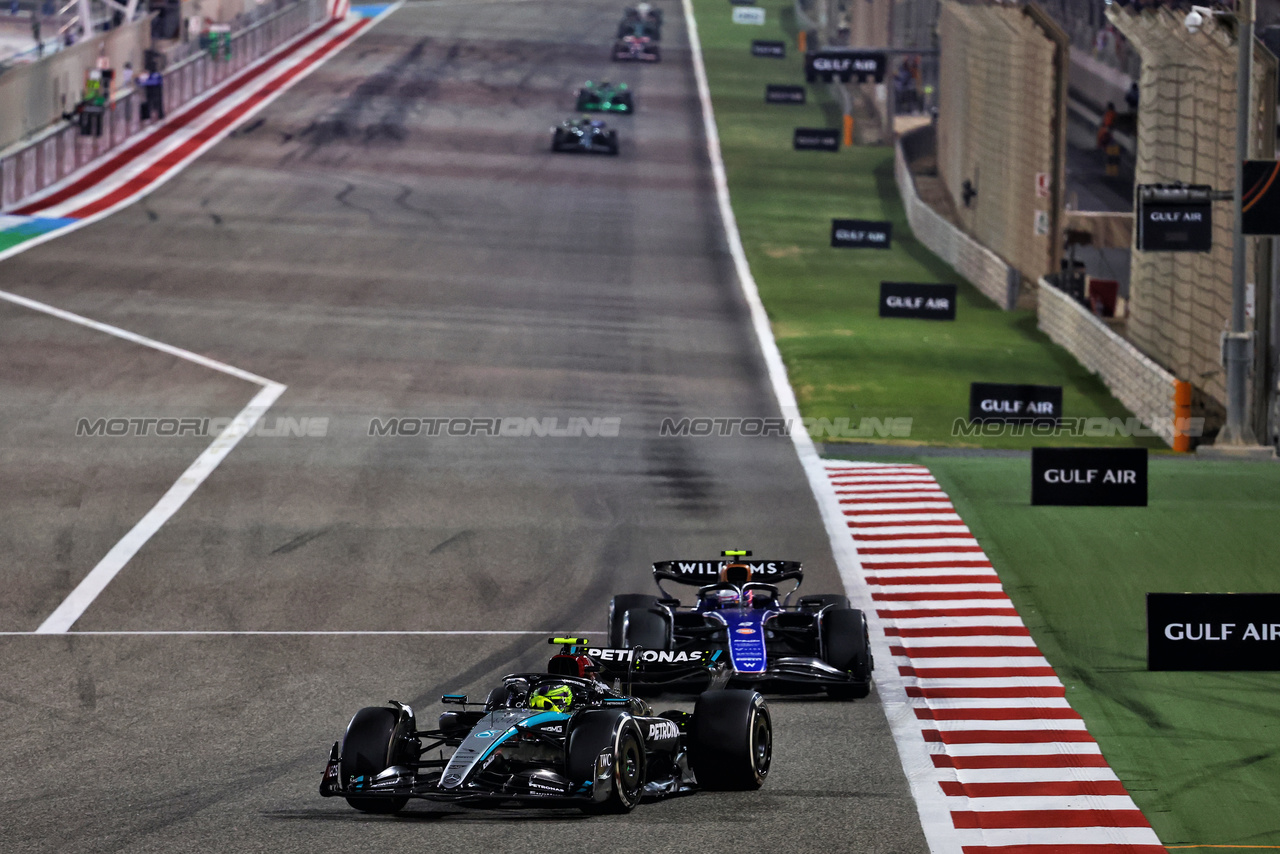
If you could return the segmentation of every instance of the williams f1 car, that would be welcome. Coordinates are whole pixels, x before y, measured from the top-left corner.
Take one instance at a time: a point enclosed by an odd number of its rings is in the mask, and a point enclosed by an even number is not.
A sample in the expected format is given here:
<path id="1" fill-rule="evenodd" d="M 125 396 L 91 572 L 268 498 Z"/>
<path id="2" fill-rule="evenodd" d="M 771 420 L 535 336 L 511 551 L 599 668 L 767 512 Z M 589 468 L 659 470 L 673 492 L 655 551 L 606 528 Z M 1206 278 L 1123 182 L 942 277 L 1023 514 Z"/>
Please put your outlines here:
<path id="1" fill-rule="evenodd" d="M 552 152 L 573 152 L 618 154 L 619 146 L 616 130 L 609 129 L 605 122 L 587 117 L 567 119 L 552 130 L 553 134 L 551 146 Z"/>
<path id="2" fill-rule="evenodd" d="M 578 90 L 576 108 L 580 112 L 608 112 L 629 114 L 634 111 L 633 95 L 626 83 L 615 84 L 605 81 L 598 83 L 588 82 Z"/>
<path id="3" fill-rule="evenodd" d="M 442 702 L 459 708 L 441 713 L 435 729 L 420 729 L 413 709 L 402 703 L 362 709 L 352 718 L 341 741 L 333 744 L 320 786 L 320 795 L 344 797 L 353 808 L 367 813 L 396 813 L 414 798 L 476 806 L 511 802 L 527 806 L 576 806 L 591 813 L 627 813 L 641 801 L 700 789 L 747 790 L 761 787 L 769 771 L 772 749 L 771 717 L 762 696 L 751 690 L 715 690 L 699 696 L 693 712 L 665 711 L 655 716 L 646 702 L 609 687 L 595 677 L 601 662 L 614 662 L 630 675 L 645 669 L 694 666 L 716 669 L 718 656 L 712 651 L 670 652 L 595 649 L 587 656 L 583 638 L 552 638 L 563 647 L 549 662 L 548 672 L 506 675 L 483 704 L 468 703 L 466 695 L 445 695 Z"/>
<path id="4" fill-rule="evenodd" d="M 675 560 L 653 563 L 653 574 L 661 596 L 630 594 L 615 596 L 611 601 L 607 624 L 610 647 L 661 650 L 711 649 L 727 657 L 730 668 L 728 684 L 775 692 L 797 693 L 824 690 L 838 700 L 866 697 L 870 690 L 874 665 L 865 613 L 851 607 L 846 596 L 834 594 L 808 595 L 791 602 L 804 577 L 800 561 L 750 560 L 750 551 L 725 551 L 721 561 Z M 639 679 L 636 684 L 699 689 L 707 683 L 709 672 L 688 667 L 683 675 L 666 673 L 663 680 Z M 663 587 L 664 582 L 698 586 L 694 603 L 686 606 Z M 777 585 L 791 581 L 795 584 L 783 597 Z"/>
<path id="5" fill-rule="evenodd" d="M 661 37 L 662 15 L 661 11 L 643 4 L 648 8 L 627 7 L 617 29 L 617 38 L 622 38 L 627 35 L 634 35 L 647 37 L 654 41 L 659 41 Z"/>
<path id="6" fill-rule="evenodd" d="M 619 36 L 612 47 L 612 60 L 620 61 L 659 62 L 661 57 L 659 46 L 655 43 L 653 39 L 643 34 L 643 26 L 637 25 L 632 33 Z"/>

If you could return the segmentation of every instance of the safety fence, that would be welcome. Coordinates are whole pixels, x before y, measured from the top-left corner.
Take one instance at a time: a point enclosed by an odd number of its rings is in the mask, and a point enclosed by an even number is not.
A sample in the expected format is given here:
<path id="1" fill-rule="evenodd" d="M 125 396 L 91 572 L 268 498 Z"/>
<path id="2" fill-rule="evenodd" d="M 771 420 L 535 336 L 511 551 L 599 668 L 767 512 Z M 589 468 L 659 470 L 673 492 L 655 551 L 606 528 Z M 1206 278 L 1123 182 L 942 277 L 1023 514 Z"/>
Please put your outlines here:
<path id="1" fill-rule="evenodd" d="M 12 208 L 100 158 L 156 120 L 142 121 L 140 112 L 146 98 L 140 88 L 131 89 L 109 104 L 102 117 L 101 135 L 82 135 L 78 126 L 68 123 L 54 126 L 23 145 L 11 148 L 0 159 L 0 209 Z M 166 113 L 176 110 L 321 21 L 325 16 L 324 0 L 299 0 L 242 20 L 240 28 L 232 30 L 229 52 L 223 47 L 215 57 L 214 51 L 179 45 L 163 74 L 163 101 Z"/>

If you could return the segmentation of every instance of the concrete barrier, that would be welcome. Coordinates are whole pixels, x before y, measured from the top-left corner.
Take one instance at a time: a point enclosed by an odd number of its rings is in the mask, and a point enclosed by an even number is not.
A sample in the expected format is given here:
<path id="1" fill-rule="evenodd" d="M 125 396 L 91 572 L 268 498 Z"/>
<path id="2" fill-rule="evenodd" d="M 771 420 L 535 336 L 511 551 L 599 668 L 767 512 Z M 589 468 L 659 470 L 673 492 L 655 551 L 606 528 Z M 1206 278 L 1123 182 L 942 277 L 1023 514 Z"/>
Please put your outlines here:
<path id="1" fill-rule="evenodd" d="M 1176 378 L 1111 329 L 1081 304 L 1042 278 L 1039 282 L 1037 306 L 1038 325 L 1053 341 L 1066 349 L 1085 367 L 1099 376 L 1119 401 L 1171 447 L 1175 440 L 1175 390 Z"/>

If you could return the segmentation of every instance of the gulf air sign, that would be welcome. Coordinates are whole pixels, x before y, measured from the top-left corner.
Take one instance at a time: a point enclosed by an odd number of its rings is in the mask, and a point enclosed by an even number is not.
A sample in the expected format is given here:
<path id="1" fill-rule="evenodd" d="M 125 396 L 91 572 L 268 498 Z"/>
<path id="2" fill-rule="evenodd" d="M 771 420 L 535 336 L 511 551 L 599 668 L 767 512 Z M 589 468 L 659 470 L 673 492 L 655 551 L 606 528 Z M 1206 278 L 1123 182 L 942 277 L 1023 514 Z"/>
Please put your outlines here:
<path id="1" fill-rule="evenodd" d="M 884 81 L 887 65 L 887 56 L 884 52 L 845 50 L 821 50 L 807 52 L 805 58 L 805 68 L 806 80 L 811 83 L 820 80 L 828 82 L 838 79 L 842 82 L 848 82 L 855 77 L 859 83 L 871 80 L 880 84 Z"/>

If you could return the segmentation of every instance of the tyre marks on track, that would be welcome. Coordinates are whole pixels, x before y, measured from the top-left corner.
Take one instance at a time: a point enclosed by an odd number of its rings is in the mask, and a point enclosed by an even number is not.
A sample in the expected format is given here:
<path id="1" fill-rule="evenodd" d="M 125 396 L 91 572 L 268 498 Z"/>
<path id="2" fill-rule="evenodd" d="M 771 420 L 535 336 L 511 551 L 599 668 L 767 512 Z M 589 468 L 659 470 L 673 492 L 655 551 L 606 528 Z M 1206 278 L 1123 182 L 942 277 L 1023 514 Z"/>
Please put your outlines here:
<path id="1" fill-rule="evenodd" d="M 1066 701 L 1064 686 L 1033 641 L 985 553 L 931 473 L 924 466 L 826 461 L 825 466 L 857 550 L 874 607 L 934 769 L 937 797 L 942 799 L 954 829 L 955 849 L 970 854 L 1160 854 L 1165 849 L 1108 764 L 1083 721 Z"/>

